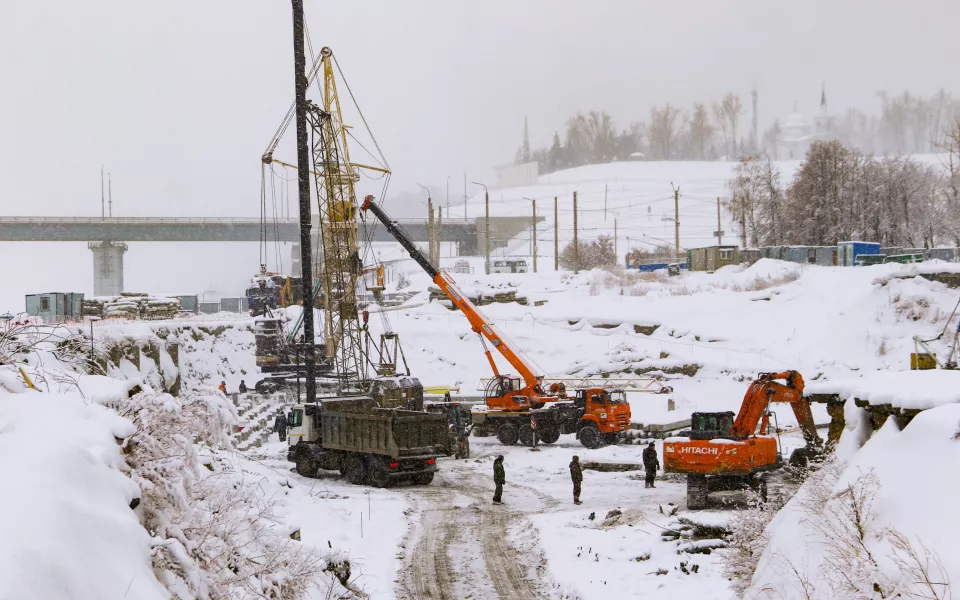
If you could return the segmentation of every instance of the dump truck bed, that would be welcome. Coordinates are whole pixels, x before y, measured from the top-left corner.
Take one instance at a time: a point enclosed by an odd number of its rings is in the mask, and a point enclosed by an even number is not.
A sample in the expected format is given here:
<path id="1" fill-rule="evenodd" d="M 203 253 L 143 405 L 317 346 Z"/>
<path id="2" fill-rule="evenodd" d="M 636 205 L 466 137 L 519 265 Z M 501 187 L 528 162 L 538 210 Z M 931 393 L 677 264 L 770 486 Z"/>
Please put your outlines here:
<path id="1" fill-rule="evenodd" d="M 322 449 L 383 455 L 395 459 L 417 457 L 432 457 L 441 455 L 447 432 L 447 419 L 445 415 L 396 409 L 371 408 L 367 407 L 349 411 L 325 406 L 322 412 Z"/>

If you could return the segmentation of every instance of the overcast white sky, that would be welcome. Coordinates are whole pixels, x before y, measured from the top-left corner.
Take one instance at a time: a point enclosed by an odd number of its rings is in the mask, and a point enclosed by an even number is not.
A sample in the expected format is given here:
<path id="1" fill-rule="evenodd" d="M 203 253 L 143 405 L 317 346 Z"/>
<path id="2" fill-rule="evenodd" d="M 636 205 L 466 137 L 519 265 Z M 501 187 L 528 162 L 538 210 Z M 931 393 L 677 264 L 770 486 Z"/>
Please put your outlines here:
<path id="1" fill-rule="evenodd" d="M 492 179 L 491 166 L 510 160 L 521 139 L 523 117 L 529 115 L 532 143 L 542 145 L 575 110 L 607 109 L 620 125 L 648 116 L 649 106 L 667 101 L 686 107 L 696 100 L 711 101 L 730 89 L 747 96 L 752 85 L 759 87 L 762 124 L 791 111 L 795 99 L 803 112 L 815 112 L 823 80 L 833 107 L 874 106 L 873 92 L 884 89 L 931 93 L 941 86 L 959 93 L 960 3 L 955 0 L 810 0 L 790 3 L 770 0 L 635 0 L 339 1 L 305 0 L 314 43 L 333 47 L 395 172 L 393 191 L 416 190 L 415 182 L 432 183 L 438 198 L 448 175 L 459 196 L 465 168 L 471 178 Z M 5 0 L 0 21 L 0 214 L 99 214 L 99 168 L 104 163 L 114 176 L 115 215 L 258 215 L 259 157 L 292 98 L 290 4 L 280 0 L 166 0 L 161 2 L 46 0 Z M 277 157 L 293 160 L 292 151 L 280 151 Z"/>

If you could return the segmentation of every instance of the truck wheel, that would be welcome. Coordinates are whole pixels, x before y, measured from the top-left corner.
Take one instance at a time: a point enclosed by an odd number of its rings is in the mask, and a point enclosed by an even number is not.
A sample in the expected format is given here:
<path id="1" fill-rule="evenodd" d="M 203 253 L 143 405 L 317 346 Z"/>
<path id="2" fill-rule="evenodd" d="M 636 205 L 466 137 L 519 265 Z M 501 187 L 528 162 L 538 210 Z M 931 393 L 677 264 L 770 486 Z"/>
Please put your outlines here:
<path id="1" fill-rule="evenodd" d="M 506 422 L 501 424 L 497 430 L 497 436 L 500 442 L 504 445 L 511 446 L 517 443 L 519 435 L 518 429 L 514 423 Z"/>
<path id="2" fill-rule="evenodd" d="M 697 510 L 707 508 L 707 503 L 708 485 L 707 478 L 703 475 L 688 474 L 687 479 L 687 508 L 690 510 Z"/>
<path id="3" fill-rule="evenodd" d="M 419 473 L 413 476 L 412 480 L 414 484 L 419 485 L 429 485 L 433 481 L 435 473 L 433 472 L 427 472 L 423 473 Z"/>
<path id="4" fill-rule="evenodd" d="M 298 474 L 305 477 L 315 478 L 317 476 L 318 466 L 311 456 L 309 456 L 305 453 L 298 457 L 297 456 L 296 465 L 296 469 Z"/>
<path id="5" fill-rule="evenodd" d="M 371 463 L 367 472 L 367 483 L 372 486 L 382 488 L 389 487 L 391 480 L 388 469 L 382 464 L 382 461 L 376 460 Z"/>
<path id="6" fill-rule="evenodd" d="M 595 449 L 601 447 L 601 438 L 596 426 L 592 424 L 589 424 L 582 427 L 579 431 L 579 439 L 583 446 L 590 449 Z"/>
<path id="7" fill-rule="evenodd" d="M 354 455 L 348 458 L 346 464 L 346 477 L 351 484 L 358 485 L 364 484 L 366 477 L 366 466 L 362 457 Z"/>
<path id="8" fill-rule="evenodd" d="M 521 445 L 528 446 L 532 446 L 533 440 L 533 431 L 528 423 L 523 423 L 518 429 L 518 440 Z"/>
<path id="9" fill-rule="evenodd" d="M 560 432 L 558 428 L 552 427 L 548 427 L 550 428 L 545 428 L 539 431 L 539 441 L 545 444 L 552 444 L 558 441 L 560 436 Z"/>

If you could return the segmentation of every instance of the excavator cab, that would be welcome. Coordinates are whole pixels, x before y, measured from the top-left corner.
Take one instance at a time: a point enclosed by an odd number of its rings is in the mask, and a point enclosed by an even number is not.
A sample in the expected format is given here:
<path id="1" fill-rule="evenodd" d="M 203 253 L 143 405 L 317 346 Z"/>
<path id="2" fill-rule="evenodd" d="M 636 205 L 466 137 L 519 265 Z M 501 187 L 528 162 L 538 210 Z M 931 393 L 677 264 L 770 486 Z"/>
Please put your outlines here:
<path id="1" fill-rule="evenodd" d="M 694 412 L 691 417 L 691 428 L 689 432 L 689 438 L 696 440 L 708 440 L 720 438 L 730 438 L 734 420 L 734 414 L 731 410 L 725 412 L 712 413 L 702 412 Z"/>

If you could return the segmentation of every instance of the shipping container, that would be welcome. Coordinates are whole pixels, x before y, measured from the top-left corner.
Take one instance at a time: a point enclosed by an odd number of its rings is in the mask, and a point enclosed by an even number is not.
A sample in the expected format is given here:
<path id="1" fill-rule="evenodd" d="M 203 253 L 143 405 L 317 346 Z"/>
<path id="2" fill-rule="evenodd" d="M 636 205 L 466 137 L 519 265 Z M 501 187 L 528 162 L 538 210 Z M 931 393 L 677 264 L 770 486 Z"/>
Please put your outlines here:
<path id="1" fill-rule="evenodd" d="M 712 246 L 708 247 L 691 249 L 691 254 L 690 271 L 702 271 L 713 272 L 722 267 L 732 264 L 737 264 L 741 261 L 738 246 Z"/>
<path id="2" fill-rule="evenodd" d="M 215 314 L 220 312 L 220 307 L 219 302 L 200 302 L 198 306 L 199 306 L 199 313 L 204 314 Z"/>
<path id="3" fill-rule="evenodd" d="M 220 298 L 220 311 L 223 312 L 237 313 L 241 312 L 241 298 L 237 297 L 232 298 Z"/>
<path id="4" fill-rule="evenodd" d="M 26 312 L 29 316 L 39 317 L 46 323 L 59 323 L 68 320 L 78 320 L 82 318 L 84 293 L 44 293 L 25 296 Z"/>
<path id="5" fill-rule="evenodd" d="M 857 257 L 861 255 L 880 255 L 880 243 L 857 241 L 846 241 L 837 243 L 838 251 L 838 264 L 841 266 L 852 266 L 856 265 Z"/>

